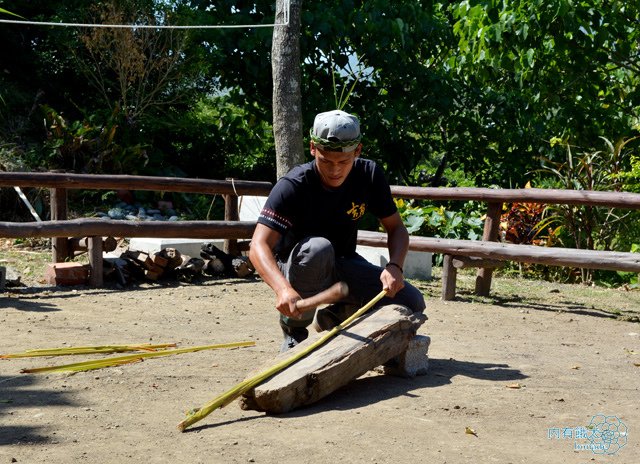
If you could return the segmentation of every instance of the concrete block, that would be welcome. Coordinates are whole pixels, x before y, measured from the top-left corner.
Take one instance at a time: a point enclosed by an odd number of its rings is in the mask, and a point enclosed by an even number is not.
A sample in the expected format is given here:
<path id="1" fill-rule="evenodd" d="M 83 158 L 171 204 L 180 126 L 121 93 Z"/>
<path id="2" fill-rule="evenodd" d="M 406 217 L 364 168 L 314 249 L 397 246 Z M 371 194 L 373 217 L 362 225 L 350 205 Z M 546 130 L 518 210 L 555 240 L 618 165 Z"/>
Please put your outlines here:
<path id="1" fill-rule="evenodd" d="M 432 253 L 428 252 L 419 252 L 410 250 L 407 254 L 403 268 L 405 277 L 411 279 L 426 280 L 430 280 L 432 275 Z M 358 245 L 355 251 L 370 262 L 379 266 L 384 267 L 389 261 L 388 249 L 384 248 Z"/>
<path id="2" fill-rule="evenodd" d="M 77 285 L 86 285 L 88 280 L 90 271 L 90 266 L 72 262 L 67 262 L 63 263 L 56 263 L 48 264 L 45 271 L 45 280 L 47 284 L 52 285 L 68 286 Z"/>
<path id="3" fill-rule="evenodd" d="M 376 370 L 381 372 L 387 375 L 391 375 L 403 377 L 413 377 L 427 374 L 429 362 L 428 355 L 428 351 L 431 340 L 430 337 L 423 335 L 416 335 L 409 343 L 405 352 L 392 359 Z"/>
<path id="4" fill-rule="evenodd" d="M 129 249 L 139 251 L 143 251 L 151 255 L 166 248 L 173 248 L 177 250 L 183 255 L 187 255 L 191 257 L 200 257 L 200 253 L 203 244 L 211 243 L 222 250 L 224 245 L 224 240 L 189 239 L 187 238 L 143 238 L 138 237 L 130 239 L 129 245 Z"/>

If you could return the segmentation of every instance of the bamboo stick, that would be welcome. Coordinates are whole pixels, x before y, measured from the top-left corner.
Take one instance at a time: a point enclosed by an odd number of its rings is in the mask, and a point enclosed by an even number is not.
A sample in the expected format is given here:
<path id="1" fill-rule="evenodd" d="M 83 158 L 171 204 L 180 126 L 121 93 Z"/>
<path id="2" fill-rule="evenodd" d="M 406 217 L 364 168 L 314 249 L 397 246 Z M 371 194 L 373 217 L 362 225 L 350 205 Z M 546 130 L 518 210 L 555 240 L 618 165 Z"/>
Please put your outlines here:
<path id="1" fill-rule="evenodd" d="M 62 365 L 28 369 L 22 369 L 20 373 L 67 372 L 65 371 L 76 372 L 85 371 L 142 361 L 143 359 L 164 356 L 214 349 L 230 348 L 250 346 L 254 346 L 256 342 L 250 341 L 232 343 L 200 346 L 170 350 L 156 351 L 109 358 L 101 360 L 94 360 Z"/>
<path id="2" fill-rule="evenodd" d="M 172 348 L 176 347 L 176 343 L 170 343 L 166 344 L 154 344 L 126 345 L 113 345 L 91 346 L 70 347 L 60 348 L 51 348 L 28 350 L 22 353 L 17 353 L 0 355 L 0 359 L 21 358 L 47 356 L 58 356 L 86 354 L 108 353 L 134 351 L 155 351 L 159 349 Z"/>

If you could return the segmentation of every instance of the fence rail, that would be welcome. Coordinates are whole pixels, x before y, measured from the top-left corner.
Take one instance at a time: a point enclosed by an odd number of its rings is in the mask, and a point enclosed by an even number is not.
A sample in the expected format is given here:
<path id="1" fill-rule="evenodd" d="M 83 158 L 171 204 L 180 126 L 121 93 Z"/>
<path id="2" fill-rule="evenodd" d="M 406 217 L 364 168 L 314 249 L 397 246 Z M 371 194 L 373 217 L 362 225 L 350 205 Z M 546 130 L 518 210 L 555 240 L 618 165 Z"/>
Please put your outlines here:
<path id="1" fill-rule="evenodd" d="M 267 196 L 273 186 L 269 183 L 230 179 L 220 180 L 118 175 L 95 175 L 49 172 L 44 173 L 20 172 L 0 172 L 0 187 L 35 187 L 51 189 L 51 221 L 31 223 L 0 222 L 0 237 L 16 238 L 27 237 L 52 237 L 52 261 L 64 261 L 69 255 L 69 240 L 73 237 L 89 237 L 89 249 L 90 265 L 100 279 L 92 279 L 92 285 L 101 285 L 101 236 L 212 238 L 224 238 L 226 251 L 234 252 L 236 240 L 250 238 L 256 222 L 238 221 L 238 197 L 244 195 Z M 442 253 L 447 257 L 481 257 L 474 267 L 479 267 L 476 282 L 476 293 L 488 296 L 494 266 L 488 258 L 529 262 L 545 262 L 555 252 L 519 245 L 496 248 L 492 243 L 498 240 L 502 204 L 516 202 L 551 204 L 562 204 L 631 209 L 640 209 L 640 193 L 542 189 L 435 188 L 403 186 L 391 186 L 392 195 L 397 198 L 418 199 L 437 201 L 475 201 L 487 203 L 487 210 L 482 241 L 439 241 L 423 237 L 412 237 L 411 249 L 426 249 L 436 246 L 435 251 Z M 225 202 L 225 221 L 185 221 L 175 222 L 163 221 L 141 222 L 85 219 L 67 220 L 67 193 L 68 189 L 111 190 L 142 190 L 222 195 Z M 637 262 L 636 256 L 627 253 L 617 262 L 613 252 L 598 252 L 589 255 L 591 267 L 622 270 L 629 269 L 627 262 Z M 571 249 L 557 249 L 556 257 L 549 264 L 571 266 L 577 264 Z M 359 235 L 359 243 L 382 247 L 386 246 L 386 238 L 365 233 Z M 447 259 L 461 267 L 470 261 Z M 452 296 L 449 288 L 446 300 Z"/>

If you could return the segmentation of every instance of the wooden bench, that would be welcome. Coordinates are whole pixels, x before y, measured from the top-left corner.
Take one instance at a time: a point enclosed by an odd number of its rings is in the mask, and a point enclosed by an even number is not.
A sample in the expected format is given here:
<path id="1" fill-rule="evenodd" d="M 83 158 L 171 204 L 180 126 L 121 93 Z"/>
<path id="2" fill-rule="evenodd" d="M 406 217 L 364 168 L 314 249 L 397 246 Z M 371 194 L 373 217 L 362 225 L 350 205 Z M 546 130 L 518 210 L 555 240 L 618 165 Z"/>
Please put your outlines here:
<path id="1" fill-rule="evenodd" d="M 476 279 L 475 292 L 481 296 L 488 296 L 491 284 L 492 270 L 503 262 L 512 261 L 558 266 L 623 271 L 640 273 L 640 253 L 586 250 L 565 248 L 556 248 L 485 241 L 458 240 L 416 236 L 411 236 L 409 248 L 411 250 L 444 254 L 443 271 L 442 300 L 452 300 L 455 296 L 457 270 L 466 267 L 476 267 L 483 268 Z M 387 237 L 385 233 L 366 231 L 359 231 L 357 244 L 379 247 L 387 247 Z"/>

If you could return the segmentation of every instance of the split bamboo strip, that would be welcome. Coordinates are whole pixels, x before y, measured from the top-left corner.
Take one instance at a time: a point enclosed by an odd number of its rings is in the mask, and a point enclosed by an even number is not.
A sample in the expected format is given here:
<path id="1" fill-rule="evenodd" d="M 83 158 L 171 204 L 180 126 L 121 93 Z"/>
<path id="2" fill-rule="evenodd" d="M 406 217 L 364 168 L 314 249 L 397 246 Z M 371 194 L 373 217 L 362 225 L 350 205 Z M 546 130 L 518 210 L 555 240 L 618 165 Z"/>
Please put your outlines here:
<path id="1" fill-rule="evenodd" d="M 51 356 L 60 356 L 86 354 L 111 353 L 115 353 L 131 351 L 153 351 L 176 347 L 176 343 L 170 343 L 166 344 L 154 344 L 126 345 L 83 346 L 77 347 L 54 348 L 27 350 L 23 353 L 19 353 L 0 355 L 0 359 Z"/>
<path id="2" fill-rule="evenodd" d="M 79 372 L 99 369 L 109 367 L 124 365 L 144 361 L 140 354 L 123 357 L 112 358 L 101 360 L 95 360 L 57 366 L 53 366 L 28 369 L 22 369 L 19 373 L 40 373 L 63 372 Z"/>
<path id="3" fill-rule="evenodd" d="M 331 338 L 373 307 L 376 303 L 386 295 L 386 291 L 384 289 L 370 301 L 351 316 L 305 349 L 282 361 L 270 368 L 252 377 L 241 382 L 234 387 L 203 406 L 187 412 L 187 418 L 178 424 L 178 428 L 182 433 L 188 427 L 204 418 L 216 409 L 221 408 L 229 404 L 237 398 L 310 353 L 322 345 Z"/>
<path id="4" fill-rule="evenodd" d="M 254 346 L 256 342 L 250 341 L 239 342 L 224 344 L 209 345 L 192 347 L 135 354 L 98 360 L 94 360 L 57 366 L 53 366 L 21 370 L 21 373 L 67 372 L 76 372 L 92 370 L 140 361 L 144 359 L 149 358 L 201 351 L 205 350 Z"/>

